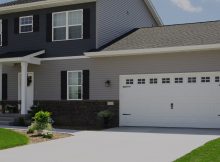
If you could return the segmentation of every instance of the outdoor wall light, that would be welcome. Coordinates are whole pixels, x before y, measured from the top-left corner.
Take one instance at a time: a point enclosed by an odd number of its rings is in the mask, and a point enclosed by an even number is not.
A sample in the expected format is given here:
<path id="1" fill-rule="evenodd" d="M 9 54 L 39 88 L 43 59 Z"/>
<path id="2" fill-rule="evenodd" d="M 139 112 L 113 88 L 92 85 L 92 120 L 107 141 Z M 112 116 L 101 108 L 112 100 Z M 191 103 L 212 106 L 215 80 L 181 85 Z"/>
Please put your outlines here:
<path id="1" fill-rule="evenodd" d="M 106 88 L 107 87 L 110 87 L 111 85 L 111 81 L 109 80 L 108 79 L 105 83 Z"/>

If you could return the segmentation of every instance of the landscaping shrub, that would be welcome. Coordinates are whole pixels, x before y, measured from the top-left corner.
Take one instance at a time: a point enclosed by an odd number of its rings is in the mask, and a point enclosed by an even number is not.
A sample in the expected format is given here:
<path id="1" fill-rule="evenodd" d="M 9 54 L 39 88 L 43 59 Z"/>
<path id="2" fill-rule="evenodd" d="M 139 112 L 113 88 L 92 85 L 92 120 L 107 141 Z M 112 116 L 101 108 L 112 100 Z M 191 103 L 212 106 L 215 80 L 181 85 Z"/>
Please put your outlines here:
<path id="1" fill-rule="evenodd" d="M 44 130 L 42 134 L 43 138 L 52 139 L 53 138 L 53 134 L 52 131 Z"/>
<path id="2" fill-rule="evenodd" d="M 102 119 L 103 120 L 104 128 L 108 128 L 109 127 L 109 123 L 112 118 L 114 115 L 114 113 L 109 110 L 106 110 L 102 111 L 97 114 L 98 118 Z"/>
<path id="3" fill-rule="evenodd" d="M 45 130 L 51 131 L 52 129 L 52 124 L 51 113 L 42 111 L 39 111 L 39 112 L 35 114 L 34 118 L 33 118 L 34 120 L 29 128 L 29 131 L 32 132 L 36 130 L 37 131 L 39 132 L 37 133 L 42 135 L 44 129 Z"/>

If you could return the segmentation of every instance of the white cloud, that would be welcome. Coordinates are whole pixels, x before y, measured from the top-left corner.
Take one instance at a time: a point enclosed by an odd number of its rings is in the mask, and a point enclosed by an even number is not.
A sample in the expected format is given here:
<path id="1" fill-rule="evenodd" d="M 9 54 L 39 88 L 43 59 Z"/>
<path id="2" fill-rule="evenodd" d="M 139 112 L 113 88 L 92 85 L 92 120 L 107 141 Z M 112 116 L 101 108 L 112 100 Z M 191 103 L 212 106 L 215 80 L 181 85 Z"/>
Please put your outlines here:
<path id="1" fill-rule="evenodd" d="M 191 13 L 196 12 L 200 12 L 204 9 L 200 6 L 194 6 L 190 0 L 171 0 L 171 2 L 172 2 L 177 6 L 183 10 L 187 12 L 193 12 Z"/>

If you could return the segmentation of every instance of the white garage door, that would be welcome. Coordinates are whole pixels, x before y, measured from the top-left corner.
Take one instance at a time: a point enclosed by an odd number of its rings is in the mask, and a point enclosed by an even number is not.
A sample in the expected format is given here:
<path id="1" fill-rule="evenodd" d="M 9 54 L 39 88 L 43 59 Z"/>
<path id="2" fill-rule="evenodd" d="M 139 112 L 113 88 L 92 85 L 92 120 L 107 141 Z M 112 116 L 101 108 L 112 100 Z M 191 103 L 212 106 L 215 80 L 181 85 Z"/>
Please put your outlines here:
<path id="1" fill-rule="evenodd" d="M 120 76 L 120 126 L 147 126 L 170 127 L 181 127 L 204 128 L 220 128 L 220 72 L 206 72 L 202 73 L 187 73 L 165 74 L 158 74 L 128 75 Z"/>

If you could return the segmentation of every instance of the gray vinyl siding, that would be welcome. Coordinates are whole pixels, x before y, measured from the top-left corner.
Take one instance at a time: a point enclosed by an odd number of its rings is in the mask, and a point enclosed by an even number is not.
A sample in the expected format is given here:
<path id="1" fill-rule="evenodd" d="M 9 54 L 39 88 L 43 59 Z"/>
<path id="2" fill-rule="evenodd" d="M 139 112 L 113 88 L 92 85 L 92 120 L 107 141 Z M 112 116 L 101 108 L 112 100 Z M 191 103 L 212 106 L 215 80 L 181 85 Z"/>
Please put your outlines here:
<path id="1" fill-rule="evenodd" d="M 119 75 L 138 74 L 170 73 L 199 72 L 203 72 L 220 71 L 220 58 L 219 51 L 214 52 L 198 52 L 190 53 L 168 54 L 141 56 L 117 57 L 106 58 L 88 59 L 56 60 L 58 61 L 43 61 L 41 65 L 29 65 L 29 72 L 34 72 L 35 77 L 35 100 L 60 100 L 61 92 L 60 74 L 62 70 L 90 70 L 90 100 L 115 100 L 119 99 Z M 8 73 L 9 79 L 9 100 L 16 100 L 17 94 L 17 73 L 20 69 L 20 67 L 14 66 L 9 66 L 11 67 L 4 66 L 3 70 Z M 113 85 L 110 87 L 105 87 L 105 80 L 110 80 Z"/>
<path id="2" fill-rule="evenodd" d="M 56 57 L 73 56 L 77 56 L 81 55 L 85 52 L 95 48 L 96 46 L 96 3 L 85 3 L 87 4 L 82 4 L 65 6 L 38 10 L 24 12 L 14 13 L 6 15 L 0 15 L 0 19 L 8 19 L 8 45 L 4 47 L 0 48 L 0 54 L 3 54 L 7 52 L 24 51 L 36 50 L 40 50 L 45 49 L 46 53 L 43 57 Z M 76 10 L 79 9 L 90 9 L 90 39 L 71 40 L 65 41 L 47 42 L 46 38 L 47 32 L 47 15 L 54 12 L 58 12 L 72 10 Z M 39 32 L 26 33 L 20 34 L 15 34 L 14 29 L 14 19 L 21 16 L 28 16 L 30 15 L 39 15 Z"/>
<path id="3" fill-rule="evenodd" d="M 135 28 L 144 27 L 148 27 L 157 26 L 157 25 L 153 17 L 147 7 L 144 1 L 145 0 L 97 0 L 97 20 L 96 18 L 97 24 L 97 47 L 99 47 L 122 35 L 131 30 Z"/>

